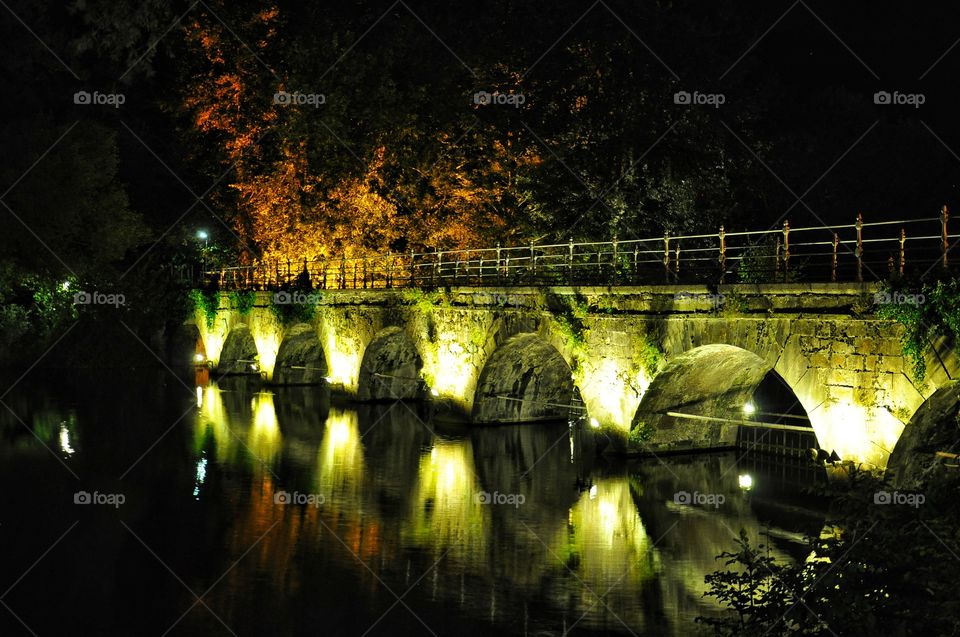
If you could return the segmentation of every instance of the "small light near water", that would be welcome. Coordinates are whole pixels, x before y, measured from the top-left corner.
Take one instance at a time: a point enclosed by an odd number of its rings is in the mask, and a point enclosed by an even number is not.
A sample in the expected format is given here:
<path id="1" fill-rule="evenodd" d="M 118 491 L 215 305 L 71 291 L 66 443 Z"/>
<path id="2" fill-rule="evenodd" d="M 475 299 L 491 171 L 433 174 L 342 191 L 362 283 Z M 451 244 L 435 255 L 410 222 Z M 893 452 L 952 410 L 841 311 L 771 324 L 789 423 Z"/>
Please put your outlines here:
<path id="1" fill-rule="evenodd" d="M 430 390 L 430 394 L 435 397 L 439 397 L 439 393 L 435 388 L 431 388 Z"/>
<path id="2" fill-rule="evenodd" d="M 751 402 L 748 402 L 743 405 L 743 410 L 744 414 L 751 415 L 755 413 L 756 409 L 755 405 Z"/>
<path id="3" fill-rule="evenodd" d="M 738 476 L 738 484 L 741 489 L 746 490 L 750 490 L 753 485 L 753 480 L 751 475 L 747 474 L 742 474 Z"/>
<path id="4" fill-rule="evenodd" d="M 197 499 L 199 496 L 200 486 L 204 483 L 206 474 L 207 460 L 205 457 L 197 461 L 195 486 L 193 492 L 193 496 Z"/>
<path id="5" fill-rule="evenodd" d="M 205 361 L 205 357 L 203 353 L 197 353 L 195 354 L 194 359 L 195 363 L 202 363 Z"/>
<path id="6" fill-rule="evenodd" d="M 598 490 L 596 485 L 595 484 L 590 486 L 589 493 L 589 498 L 592 499 L 596 499 Z"/>
<path id="7" fill-rule="evenodd" d="M 329 384 L 333 382 L 333 380 L 331 376 L 325 376 L 323 380 L 327 383 Z"/>
<path id="8" fill-rule="evenodd" d="M 591 427 L 595 428 L 599 428 L 600 427 L 600 423 L 599 422 L 596 418 L 592 417 L 590 419 L 590 423 Z"/>
<path id="9" fill-rule="evenodd" d="M 75 452 L 70 443 L 70 434 L 65 422 L 61 423 L 59 431 L 59 441 L 61 448 L 66 455 L 71 455 Z"/>
<path id="10" fill-rule="evenodd" d="M 196 386 L 197 408 L 202 408 L 203 404 L 203 388 L 200 386 Z"/>

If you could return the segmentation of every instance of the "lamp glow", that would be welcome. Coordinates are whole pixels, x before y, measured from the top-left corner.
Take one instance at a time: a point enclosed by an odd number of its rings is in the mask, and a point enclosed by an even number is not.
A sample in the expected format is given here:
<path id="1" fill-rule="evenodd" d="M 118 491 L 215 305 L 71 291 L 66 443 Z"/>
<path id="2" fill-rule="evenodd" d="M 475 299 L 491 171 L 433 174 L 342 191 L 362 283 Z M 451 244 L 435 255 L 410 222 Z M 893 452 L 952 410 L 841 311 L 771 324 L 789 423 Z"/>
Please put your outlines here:
<path id="1" fill-rule="evenodd" d="M 756 409 L 755 405 L 751 402 L 748 402 L 743 405 L 743 412 L 748 415 L 751 415 L 755 413 Z"/>
<path id="2" fill-rule="evenodd" d="M 738 484 L 741 489 L 745 490 L 749 490 L 752 488 L 753 484 L 752 476 L 748 474 L 742 474 L 738 476 Z"/>
<path id="3" fill-rule="evenodd" d="M 196 353 L 194 357 L 194 361 L 197 363 L 202 363 L 206 360 L 204 354 L 200 353 Z"/>
<path id="4" fill-rule="evenodd" d="M 600 427 L 600 423 L 599 422 L 596 418 L 592 417 L 590 419 L 590 423 L 591 427 L 595 428 L 599 428 Z"/>
<path id="5" fill-rule="evenodd" d="M 437 389 L 433 388 L 430 389 L 430 394 L 435 397 L 439 397 L 439 393 Z"/>

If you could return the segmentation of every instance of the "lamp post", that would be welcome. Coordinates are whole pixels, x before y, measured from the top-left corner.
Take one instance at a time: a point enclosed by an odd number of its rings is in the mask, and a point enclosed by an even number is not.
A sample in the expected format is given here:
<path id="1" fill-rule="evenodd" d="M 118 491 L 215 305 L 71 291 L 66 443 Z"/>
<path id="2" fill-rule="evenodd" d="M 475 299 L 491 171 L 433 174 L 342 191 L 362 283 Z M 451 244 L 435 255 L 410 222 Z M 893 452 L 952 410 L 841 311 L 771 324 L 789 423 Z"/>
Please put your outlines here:
<path id="1" fill-rule="evenodd" d="M 196 237 L 204 242 L 204 246 L 201 255 L 201 268 L 200 279 L 201 285 L 203 285 L 205 276 L 206 264 L 206 256 L 207 252 L 209 235 L 206 231 L 201 229 L 196 232 Z"/>

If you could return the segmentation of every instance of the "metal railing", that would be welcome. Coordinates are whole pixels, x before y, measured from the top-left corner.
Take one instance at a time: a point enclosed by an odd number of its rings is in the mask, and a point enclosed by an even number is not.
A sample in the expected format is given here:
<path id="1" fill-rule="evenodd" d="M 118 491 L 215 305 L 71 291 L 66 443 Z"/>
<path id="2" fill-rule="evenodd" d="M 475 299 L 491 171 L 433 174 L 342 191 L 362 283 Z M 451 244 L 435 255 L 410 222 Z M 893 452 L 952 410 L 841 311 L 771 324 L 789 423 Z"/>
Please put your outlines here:
<path id="1" fill-rule="evenodd" d="M 263 262 L 204 271 L 203 285 L 225 289 L 376 289 L 410 287 L 467 286 L 640 285 L 690 283 L 869 281 L 913 273 L 920 274 L 948 266 L 951 245 L 960 235 L 948 233 L 949 214 L 945 205 L 938 216 L 909 220 L 866 223 L 860 214 L 852 224 L 793 228 L 786 221 L 781 229 L 727 232 L 722 225 L 716 233 L 623 240 L 545 244 L 461 250 L 421 252 Z"/>

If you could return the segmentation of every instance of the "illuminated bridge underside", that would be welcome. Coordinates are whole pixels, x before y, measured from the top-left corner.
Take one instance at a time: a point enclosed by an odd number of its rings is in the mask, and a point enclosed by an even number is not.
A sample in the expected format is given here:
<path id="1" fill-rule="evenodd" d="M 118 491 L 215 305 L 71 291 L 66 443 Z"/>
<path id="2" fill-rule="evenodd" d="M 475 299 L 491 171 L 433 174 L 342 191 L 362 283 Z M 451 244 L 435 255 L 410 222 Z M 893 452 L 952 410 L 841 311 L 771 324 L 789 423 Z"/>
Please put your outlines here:
<path id="1" fill-rule="evenodd" d="M 521 334 L 512 337 L 495 350 L 485 365 L 479 380 L 479 387 L 473 409 L 473 421 L 483 423 L 506 422 L 526 422 L 540 420 L 557 420 L 567 418 L 574 385 L 570 368 L 557 349 L 534 334 Z"/>
<path id="2" fill-rule="evenodd" d="M 714 425 L 675 421 L 662 412 L 712 413 L 743 403 L 771 369 L 790 388 L 808 416 L 821 446 L 851 460 L 883 467 L 913 413 L 960 368 L 954 352 L 940 342 L 928 353 L 926 381 L 914 383 L 902 356 L 899 324 L 856 316 L 850 308 L 875 291 L 872 287 L 830 284 L 721 285 L 718 293 L 738 298 L 737 312 L 718 313 L 709 291 L 688 286 L 597 288 L 559 288 L 451 289 L 432 305 L 392 290 L 324 291 L 311 322 L 285 327 L 270 308 L 271 294 L 262 292 L 251 311 L 239 312 L 224 293 L 214 326 L 208 328 L 203 314 L 194 319 L 206 357 L 222 371 L 242 373 L 246 359 L 255 357 L 259 370 L 271 383 L 313 382 L 325 377 L 334 388 L 364 399 L 406 398 L 425 391 L 450 408 L 481 423 L 563 416 L 573 396 L 581 395 L 587 412 L 615 444 L 622 444 L 630 428 L 641 421 L 656 428 L 651 446 L 707 448 L 728 443 L 736 433 Z M 585 318 L 574 322 L 561 308 L 573 305 L 588 307 Z M 665 364 L 651 370 L 651 344 L 662 352 Z"/>
<path id="3" fill-rule="evenodd" d="M 742 406 L 750 400 L 757 387 L 770 370 L 770 365 L 754 353 L 727 344 L 711 344 L 698 347 L 673 357 L 653 380 L 640 403 L 632 426 L 643 423 L 657 432 L 647 443 L 651 450 L 670 450 L 729 447 L 736 444 L 738 425 L 670 417 L 665 412 L 676 412 L 709 416 L 719 415 L 734 419 L 742 417 Z"/>

